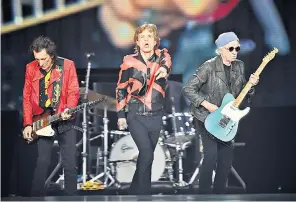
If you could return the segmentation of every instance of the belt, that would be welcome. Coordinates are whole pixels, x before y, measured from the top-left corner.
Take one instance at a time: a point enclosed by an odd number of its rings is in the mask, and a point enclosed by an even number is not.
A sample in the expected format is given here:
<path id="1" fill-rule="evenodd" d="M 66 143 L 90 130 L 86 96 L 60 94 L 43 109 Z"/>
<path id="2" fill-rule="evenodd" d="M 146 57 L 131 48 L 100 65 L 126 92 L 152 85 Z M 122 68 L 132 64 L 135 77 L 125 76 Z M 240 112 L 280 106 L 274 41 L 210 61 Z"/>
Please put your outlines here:
<path id="1" fill-rule="evenodd" d="M 131 100 L 129 102 L 128 108 L 134 108 L 127 111 L 132 111 L 138 115 L 145 116 L 152 116 L 159 115 L 159 113 L 163 111 L 163 107 L 161 106 L 154 106 L 158 109 L 152 110 L 146 109 L 145 105 L 142 102 L 135 98 L 131 98 Z"/>

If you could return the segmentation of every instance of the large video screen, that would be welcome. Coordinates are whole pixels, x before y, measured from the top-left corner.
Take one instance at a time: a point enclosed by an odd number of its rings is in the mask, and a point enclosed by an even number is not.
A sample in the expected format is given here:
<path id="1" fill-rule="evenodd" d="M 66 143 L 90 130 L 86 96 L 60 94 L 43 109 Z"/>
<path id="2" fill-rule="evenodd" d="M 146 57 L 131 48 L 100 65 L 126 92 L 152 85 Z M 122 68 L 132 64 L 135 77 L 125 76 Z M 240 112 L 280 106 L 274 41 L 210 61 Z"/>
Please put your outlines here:
<path id="1" fill-rule="evenodd" d="M 204 0 L 199 1 L 191 0 L 165 0 L 161 1 L 149 0 L 109 0 L 104 2 L 99 6 L 79 13 L 14 32 L 2 35 L 2 96 L 2 108 L 21 107 L 22 93 L 25 65 L 33 59 L 32 54 L 27 51 L 34 37 L 41 35 L 49 36 L 56 42 L 59 55 L 73 60 L 80 71 L 87 68 L 87 62 L 85 54 L 91 52 L 95 54 L 91 59 L 92 69 L 102 69 L 118 70 L 124 56 L 134 53 L 134 34 L 136 27 L 144 23 L 152 23 L 157 25 L 161 41 L 160 48 L 167 48 L 172 58 L 172 74 L 178 74 L 182 78 L 181 86 L 185 84 L 190 76 L 195 73 L 196 69 L 207 60 L 215 56 L 216 47 L 214 42 L 218 35 L 223 32 L 232 31 L 236 33 L 240 40 L 241 49 L 238 58 L 245 63 L 246 73 L 246 80 L 257 69 L 266 55 L 276 47 L 279 51 L 274 59 L 268 63 L 260 76 L 260 82 L 256 89 L 256 95 L 252 102 L 254 106 L 262 107 L 277 106 L 287 106 L 296 104 L 296 92 L 293 88 L 295 84 L 294 79 L 296 73 L 295 60 L 292 56 L 295 52 L 294 46 L 296 33 L 290 14 L 294 1 L 287 2 L 268 0 Z"/>

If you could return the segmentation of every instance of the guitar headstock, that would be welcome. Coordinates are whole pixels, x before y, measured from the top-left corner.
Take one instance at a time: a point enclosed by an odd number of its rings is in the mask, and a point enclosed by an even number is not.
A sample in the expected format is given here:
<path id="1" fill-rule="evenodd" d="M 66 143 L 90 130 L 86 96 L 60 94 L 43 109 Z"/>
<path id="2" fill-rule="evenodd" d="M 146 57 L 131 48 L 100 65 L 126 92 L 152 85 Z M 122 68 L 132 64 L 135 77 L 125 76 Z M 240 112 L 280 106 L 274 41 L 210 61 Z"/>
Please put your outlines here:
<path id="1" fill-rule="evenodd" d="M 273 50 L 266 55 L 263 59 L 263 62 L 267 63 L 272 60 L 275 56 L 276 53 L 278 53 L 278 49 L 277 48 L 273 48 L 275 49 Z"/>

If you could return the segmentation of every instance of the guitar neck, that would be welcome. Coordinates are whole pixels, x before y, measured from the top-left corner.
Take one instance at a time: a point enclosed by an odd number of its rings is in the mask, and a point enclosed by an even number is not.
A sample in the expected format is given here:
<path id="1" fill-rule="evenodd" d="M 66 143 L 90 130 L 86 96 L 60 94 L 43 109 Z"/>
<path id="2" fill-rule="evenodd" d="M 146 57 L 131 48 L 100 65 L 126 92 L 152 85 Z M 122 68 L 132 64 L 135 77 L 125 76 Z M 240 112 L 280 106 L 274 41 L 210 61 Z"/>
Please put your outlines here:
<path id="1" fill-rule="evenodd" d="M 83 110 L 84 105 L 82 104 L 83 105 L 78 105 L 78 106 L 72 109 L 69 109 L 67 113 L 70 115 L 72 115 L 72 114 L 77 112 L 81 110 L 82 108 Z M 55 122 L 56 121 L 60 119 L 61 118 L 61 114 L 63 113 L 60 113 L 53 115 L 49 117 L 49 123 Z"/>
<path id="2" fill-rule="evenodd" d="M 247 83 L 236 99 L 234 100 L 233 105 L 234 107 L 238 108 L 242 102 L 249 91 L 251 89 L 252 85 L 250 82 L 247 82 Z"/>
<path id="3" fill-rule="evenodd" d="M 278 53 L 278 49 L 277 48 L 273 48 L 275 49 L 269 53 L 269 54 L 264 57 L 262 62 L 255 72 L 254 75 L 259 77 L 259 76 L 267 64 L 269 62 L 274 58 L 276 53 Z M 237 108 L 239 107 L 239 106 L 242 102 L 252 86 L 252 84 L 248 81 L 247 83 L 239 95 L 234 101 L 233 106 Z"/>
<path id="4" fill-rule="evenodd" d="M 48 126 L 54 122 L 60 120 L 61 118 L 61 114 L 63 113 L 53 114 L 55 115 L 50 115 L 50 113 L 46 113 L 40 116 L 35 116 L 35 119 L 33 116 L 33 121 L 34 119 L 37 120 L 33 122 L 33 130 L 36 131 L 37 131 Z M 107 97 L 102 97 L 104 98 L 100 99 L 86 103 L 77 106 L 77 107 L 68 110 L 67 114 L 72 115 L 72 114 L 81 110 L 84 109 L 84 106 L 88 107 L 92 107 L 101 102 L 107 99 L 105 98 Z"/>
<path id="5" fill-rule="evenodd" d="M 235 100 L 233 104 L 233 106 L 238 108 L 251 88 L 252 86 L 252 84 L 248 81 L 244 88 L 243 89 Z M 255 76 L 259 76 L 263 70 L 266 65 L 265 61 L 264 63 L 263 61 L 260 66 L 258 68 L 254 74 Z"/>
<path id="6" fill-rule="evenodd" d="M 94 106 L 99 103 L 107 99 L 104 96 L 103 98 L 93 101 L 79 105 L 74 108 L 68 110 L 67 114 L 72 115 L 72 114 L 77 112 L 83 109 L 86 104 L 86 107 L 90 107 Z M 58 114 L 53 115 L 49 117 L 49 123 L 55 122 L 56 121 L 60 119 L 62 113 L 58 113 Z"/>

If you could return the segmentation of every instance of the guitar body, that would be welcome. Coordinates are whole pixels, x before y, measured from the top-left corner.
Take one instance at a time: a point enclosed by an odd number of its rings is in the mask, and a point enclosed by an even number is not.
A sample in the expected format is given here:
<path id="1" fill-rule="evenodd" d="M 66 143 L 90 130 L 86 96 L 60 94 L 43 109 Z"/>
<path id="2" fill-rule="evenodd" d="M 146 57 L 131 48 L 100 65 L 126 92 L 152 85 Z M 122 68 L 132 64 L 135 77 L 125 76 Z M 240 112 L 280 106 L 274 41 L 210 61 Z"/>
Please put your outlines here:
<path id="1" fill-rule="evenodd" d="M 48 118 L 51 114 L 48 110 L 40 115 L 34 116 L 33 119 L 33 139 L 38 138 L 38 136 L 45 136 L 50 137 L 54 135 L 55 131 L 52 129 L 51 124 L 49 124 Z"/>
<path id="2" fill-rule="evenodd" d="M 247 115 L 251 109 L 248 107 L 243 110 L 241 110 L 237 108 L 232 105 L 235 99 L 232 94 L 228 93 L 223 98 L 221 106 L 215 111 L 208 115 L 205 121 L 205 127 L 208 132 L 216 138 L 224 142 L 228 142 L 234 139 L 236 135 L 237 132 L 240 119 Z"/>
<path id="3" fill-rule="evenodd" d="M 52 128 L 51 124 L 60 120 L 61 120 L 61 115 L 62 113 L 51 115 L 51 111 L 48 110 L 39 115 L 33 116 L 33 127 L 32 136 L 33 140 L 32 141 L 38 138 L 38 136 L 43 136 L 50 137 L 54 136 L 55 132 Z M 89 108 L 93 107 L 99 103 L 105 101 L 106 101 L 107 98 L 106 97 L 102 97 L 102 98 L 92 101 L 86 103 L 86 104 Z M 85 104 L 80 104 L 82 105 L 79 105 L 74 108 L 68 110 L 66 114 L 71 115 L 85 108 Z"/>
<path id="4" fill-rule="evenodd" d="M 52 129 L 51 125 L 47 126 L 35 132 L 37 136 L 45 136 L 49 137 L 54 136 L 55 131 Z"/>

